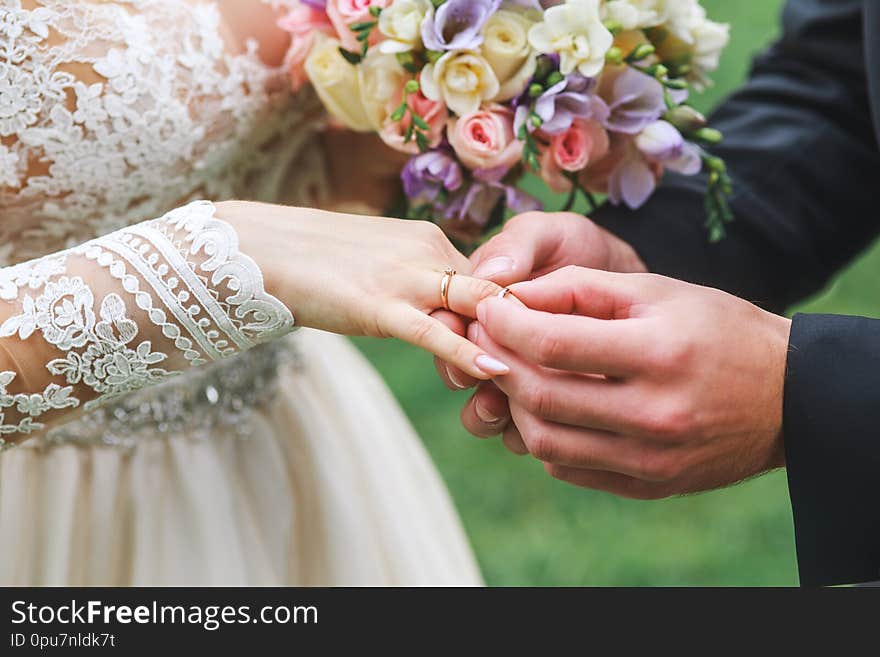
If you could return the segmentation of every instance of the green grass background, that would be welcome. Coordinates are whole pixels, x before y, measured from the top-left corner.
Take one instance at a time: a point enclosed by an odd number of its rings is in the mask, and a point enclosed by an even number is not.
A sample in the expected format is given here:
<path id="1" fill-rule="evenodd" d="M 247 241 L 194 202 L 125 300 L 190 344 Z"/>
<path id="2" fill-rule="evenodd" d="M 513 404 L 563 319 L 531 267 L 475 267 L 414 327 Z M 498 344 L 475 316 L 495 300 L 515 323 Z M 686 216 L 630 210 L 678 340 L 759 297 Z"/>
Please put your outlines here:
<path id="1" fill-rule="evenodd" d="M 730 489 L 697 496 L 649 503 L 623 500 L 599 493 L 577 489 L 548 478 L 538 462 L 509 455 L 497 441 L 479 441 L 466 435 L 458 423 L 458 411 L 468 396 L 447 392 L 433 373 L 430 357 L 397 341 L 355 340 L 357 344 L 382 373 L 419 432 L 452 493 L 489 585 L 794 585 L 797 579 L 791 515 L 784 473 L 775 473 Z M 750 56 L 767 44 L 778 31 L 782 0 L 704 0 L 712 18 L 732 23 L 732 40 L 716 78 L 716 86 L 698 98 L 698 106 L 707 111 L 746 77 Z M 828 292 L 803 306 L 808 311 L 876 315 L 880 298 L 880 250 L 874 249 L 841 275 Z"/>

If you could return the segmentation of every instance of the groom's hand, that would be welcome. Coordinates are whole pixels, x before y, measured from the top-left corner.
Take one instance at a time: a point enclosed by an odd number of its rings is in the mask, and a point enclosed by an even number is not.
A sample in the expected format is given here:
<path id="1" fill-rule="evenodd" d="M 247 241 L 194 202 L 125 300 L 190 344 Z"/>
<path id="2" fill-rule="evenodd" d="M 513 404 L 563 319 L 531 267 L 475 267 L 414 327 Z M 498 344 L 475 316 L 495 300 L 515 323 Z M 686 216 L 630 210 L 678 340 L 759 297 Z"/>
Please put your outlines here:
<path id="1" fill-rule="evenodd" d="M 475 277 L 485 278 L 503 286 L 532 279 L 570 265 L 625 272 L 643 272 L 647 269 L 634 250 L 627 244 L 582 215 L 571 213 L 530 212 L 513 217 L 505 225 L 504 230 L 478 249 L 471 258 Z M 506 397 L 490 384 L 483 384 L 462 410 L 462 423 L 472 434 L 483 437 L 497 435 L 505 428 L 509 420 Z M 477 385 L 477 381 L 438 359 L 434 364 L 448 388 L 455 390 L 467 389 Z M 463 336 L 467 327 L 462 320 L 448 313 L 440 312 L 434 315 Z M 513 450 L 521 453 L 524 449 L 513 432 L 505 441 Z"/>
<path id="2" fill-rule="evenodd" d="M 630 497 L 651 499 L 721 487 L 785 464 L 782 440 L 782 398 L 790 322 L 725 293 L 653 275 L 613 273 L 570 267 L 511 289 L 529 308 L 508 299 L 487 299 L 478 308 L 479 321 L 471 336 L 479 346 L 511 366 L 511 373 L 494 381 L 509 398 L 512 418 L 528 451 L 545 464 L 550 475 L 574 484 Z"/>
<path id="3" fill-rule="evenodd" d="M 568 212 L 551 213 L 531 212 L 511 218 L 501 232 L 475 251 L 471 258 L 475 277 L 488 279 L 502 286 L 533 279 L 570 265 L 620 272 L 646 272 L 646 268 L 632 247 L 582 215 Z"/>

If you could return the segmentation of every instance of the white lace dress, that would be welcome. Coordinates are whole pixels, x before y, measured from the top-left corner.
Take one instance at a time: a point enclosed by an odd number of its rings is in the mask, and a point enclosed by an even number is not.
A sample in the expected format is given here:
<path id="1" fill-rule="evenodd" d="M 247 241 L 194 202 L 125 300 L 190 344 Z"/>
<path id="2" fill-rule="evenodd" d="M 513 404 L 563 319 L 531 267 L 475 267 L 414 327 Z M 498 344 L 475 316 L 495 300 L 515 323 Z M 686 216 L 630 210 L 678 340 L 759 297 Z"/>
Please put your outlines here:
<path id="1" fill-rule="evenodd" d="M 294 317 L 264 290 L 256 265 L 237 249 L 234 230 L 213 217 L 213 204 L 192 199 L 246 198 L 306 204 L 321 190 L 323 168 L 315 135 L 319 107 L 309 95 L 290 96 L 280 70 L 262 63 L 254 42 L 243 52 L 230 52 L 219 7 L 209 1 L 129 0 L 82 2 L 63 0 L 0 0 L 0 334 L 0 447 L 0 470 L 0 585 L 358 585 L 479 584 L 479 574 L 447 492 L 410 426 L 376 373 L 342 337 L 303 330 L 286 337 Z"/>

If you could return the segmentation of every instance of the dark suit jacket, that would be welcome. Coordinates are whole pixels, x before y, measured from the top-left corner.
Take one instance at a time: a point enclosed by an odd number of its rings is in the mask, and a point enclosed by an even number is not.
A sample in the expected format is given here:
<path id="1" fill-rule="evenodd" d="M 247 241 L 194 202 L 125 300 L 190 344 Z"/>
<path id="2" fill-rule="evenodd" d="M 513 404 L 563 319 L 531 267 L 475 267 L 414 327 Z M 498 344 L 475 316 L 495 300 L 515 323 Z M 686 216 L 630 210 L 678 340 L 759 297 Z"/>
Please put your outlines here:
<path id="1" fill-rule="evenodd" d="M 725 144 L 715 150 L 726 159 L 735 182 L 734 210 L 737 218 L 724 242 L 710 246 L 703 225 L 704 179 L 669 176 L 654 198 L 638 212 L 604 207 L 595 218 L 633 245 L 653 271 L 726 290 L 777 311 L 823 287 L 832 275 L 868 245 L 880 231 L 880 0 L 790 0 L 784 14 L 784 35 L 755 62 L 750 81 L 718 110 L 712 122 L 725 133 Z M 808 586 L 880 580 L 880 322 L 866 318 L 799 315 L 793 321 L 784 400 L 784 430 L 789 485 L 794 515 L 801 583 Z"/>

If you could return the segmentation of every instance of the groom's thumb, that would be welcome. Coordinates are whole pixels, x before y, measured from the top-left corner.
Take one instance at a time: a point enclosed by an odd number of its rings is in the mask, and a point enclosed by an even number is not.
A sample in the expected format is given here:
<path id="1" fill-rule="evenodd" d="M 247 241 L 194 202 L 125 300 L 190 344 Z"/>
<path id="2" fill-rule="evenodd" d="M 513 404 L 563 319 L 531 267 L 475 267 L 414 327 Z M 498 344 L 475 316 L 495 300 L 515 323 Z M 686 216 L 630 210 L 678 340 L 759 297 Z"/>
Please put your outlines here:
<path id="1" fill-rule="evenodd" d="M 509 221 L 504 230 L 478 249 L 471 257 L 471 261 L 474 266 L 473 276 L 490 280 L 502 286 L 506 286 L 529 279 L 535 267 L 536 252 L 541 248 L 539 242 L 541 237 L 536 230 L 536 222 L 521 221 L 516 217 Z"/>

